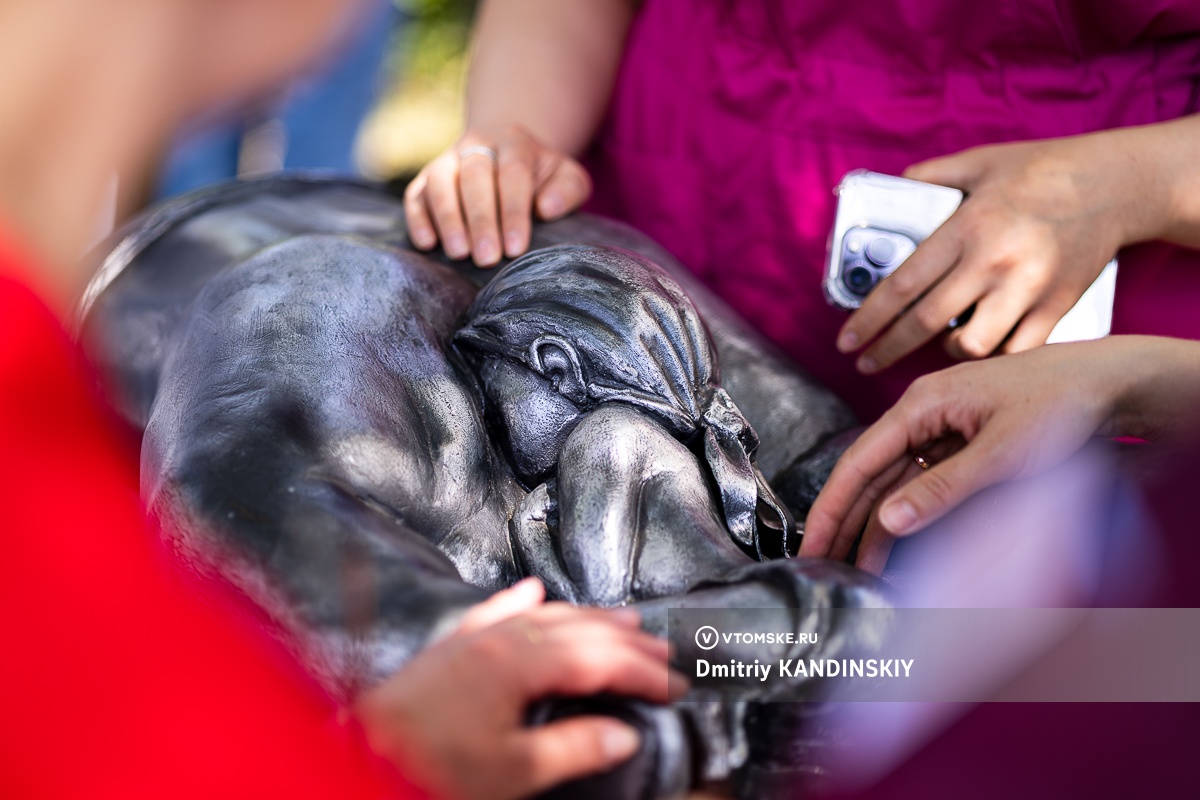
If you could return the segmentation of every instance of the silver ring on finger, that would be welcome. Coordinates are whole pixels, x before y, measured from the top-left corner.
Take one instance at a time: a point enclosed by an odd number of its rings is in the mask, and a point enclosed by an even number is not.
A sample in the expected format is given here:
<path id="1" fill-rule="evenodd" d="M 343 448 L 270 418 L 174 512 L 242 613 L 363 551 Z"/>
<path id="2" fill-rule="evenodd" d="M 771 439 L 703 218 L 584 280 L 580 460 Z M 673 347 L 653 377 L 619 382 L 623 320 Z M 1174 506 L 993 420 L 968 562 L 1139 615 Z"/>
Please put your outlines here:
<path id="1" fill-rule="evenodd" d="M 495 150 L 489 147 L 481 145 L 471 145 L 460 150 L 458 154 L 460 162 L 471 156 L 476 155 L 483 156 L 489 159 L 494 166 L 498 164 L 498 156 Z"/>

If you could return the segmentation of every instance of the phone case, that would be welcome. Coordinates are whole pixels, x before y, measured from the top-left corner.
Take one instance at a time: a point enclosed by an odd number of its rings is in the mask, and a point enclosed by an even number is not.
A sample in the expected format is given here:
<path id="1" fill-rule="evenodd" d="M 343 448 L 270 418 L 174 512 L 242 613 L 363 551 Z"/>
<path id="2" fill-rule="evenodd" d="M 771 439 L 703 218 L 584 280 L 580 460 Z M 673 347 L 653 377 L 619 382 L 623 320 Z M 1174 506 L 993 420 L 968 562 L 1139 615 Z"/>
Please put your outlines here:
<path id="1" fill-rule="evenodd" d="M 847 174 L 837 187 L 838 203 L 834 225 L 829 242 L 824 291 L 830 303 L 850 311 L 861 306 L 862 298 L 847 289 L 843 281 L 843 241 L 848 233 L 857 228 L 872 228 L 895 232 L 911 239 L 918 245 L 950 217 L 962 202 L 963 194 L 960 190 L 862 170 L 856 170 Z"/>

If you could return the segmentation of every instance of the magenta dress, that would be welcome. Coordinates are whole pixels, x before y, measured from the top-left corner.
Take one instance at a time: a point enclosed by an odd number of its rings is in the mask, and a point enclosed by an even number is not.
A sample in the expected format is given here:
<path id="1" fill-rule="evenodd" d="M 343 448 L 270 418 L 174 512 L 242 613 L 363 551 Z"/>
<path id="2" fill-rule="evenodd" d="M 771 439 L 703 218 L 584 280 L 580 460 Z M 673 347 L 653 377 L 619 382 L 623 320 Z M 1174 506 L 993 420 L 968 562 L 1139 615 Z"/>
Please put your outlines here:
<path id="1" fill-rule="evenodd" d="M 633 25 L 606 125 L 588 161 L 597 185 L 591 209 L 629 221 L 661 242 L 785 351 L 846 398 L 866 421 L 874 418 L 896 400 L 915 376 L 950 364 L 938 341 L 876 377 L 861 377 L 833 343 L 846 314 L 827 305 L 820 284 L 835 204 L 833 189 L 844 173 L 856 167 L 897 174 L 914 162 L 986 143 L 1054 137 L 1161 121 L 1193 113 L 1200 102 L 1200 2 L 1159 0 L 647 0 Z M 1157 243 L 1122 251 L 1113 331 L 1200 338 L 1200 254 Z"/>

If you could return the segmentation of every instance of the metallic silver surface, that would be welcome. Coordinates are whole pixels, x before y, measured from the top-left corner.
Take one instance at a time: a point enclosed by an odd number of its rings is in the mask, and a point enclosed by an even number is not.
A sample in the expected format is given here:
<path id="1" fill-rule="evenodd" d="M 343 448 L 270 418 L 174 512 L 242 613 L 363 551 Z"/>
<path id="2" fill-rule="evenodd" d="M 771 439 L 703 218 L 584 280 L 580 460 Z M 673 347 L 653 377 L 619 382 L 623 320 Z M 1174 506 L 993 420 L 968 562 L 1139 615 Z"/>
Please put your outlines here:
<path id="1" fill-rule="evenodd" d="M 408 246 L 400 201 L 374 187 L 350 182 L 279 177 L 226 185 L 185 198 L 133 223 L 111 246 L 80 314 L 81 331 L 128 421 L 143 430 L 142 493 L 188 560 L 231 578 L 282 622 L 298 652 L 334 691 L 348 694 L 393 672 L 429 642 L 453 629 L 465 608 L 530 573 L 541 576 L 553 595 L 581 604 L 639 604 L 648 629 L 666 635 L 667 607 L 795 608 L 796 631 L 828 607 L 887 604 L 874 580 L 843 565 L 788 558 L 798 543 L 793 519 L 801 519 L 855 422 L 843 404 L 773 349 L 652 242 L 623 225 L 583 215 L 535 227 L 533 253 L 499 270 L 485 271 L 416 253 Z M 602 701 L 643 728 L 648 748 L 625 767 L 570 789 L 570 797 L 674 797 L 694 778 L 724 780 L 763 748 L 746 739 L 746 704 L 699 696 L 666 712 L 619 700 Z M 833 626 L 824 646 L 840 650 L 871 633 Z M 678 648 L 692 646 L 688 632 L 670 631 Z M 776 698 L 781 687 L 766 683 L 761 699 Z"/>

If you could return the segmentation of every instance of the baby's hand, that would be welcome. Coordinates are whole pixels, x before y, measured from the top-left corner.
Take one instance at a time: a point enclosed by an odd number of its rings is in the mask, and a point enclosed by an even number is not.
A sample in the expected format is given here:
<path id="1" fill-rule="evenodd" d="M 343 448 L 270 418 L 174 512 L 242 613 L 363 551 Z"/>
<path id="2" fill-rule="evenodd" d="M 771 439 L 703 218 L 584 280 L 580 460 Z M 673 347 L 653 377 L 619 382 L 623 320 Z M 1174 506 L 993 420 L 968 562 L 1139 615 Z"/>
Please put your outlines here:
<path id="1" fill-rule="evenodd" d="M 517 505 L 510 522 L 510 532 L 513 548 L 528 573 L 540 576 L 554 596 L 575 603 L 581 602 L 578 588 L 568 574 L 554 543 L 557 533 L 553 518 L 557 511 L 556 500 L 550 495 L 551 485 L 543 482 Z"/>

